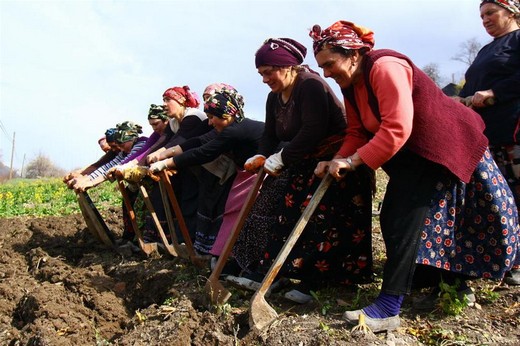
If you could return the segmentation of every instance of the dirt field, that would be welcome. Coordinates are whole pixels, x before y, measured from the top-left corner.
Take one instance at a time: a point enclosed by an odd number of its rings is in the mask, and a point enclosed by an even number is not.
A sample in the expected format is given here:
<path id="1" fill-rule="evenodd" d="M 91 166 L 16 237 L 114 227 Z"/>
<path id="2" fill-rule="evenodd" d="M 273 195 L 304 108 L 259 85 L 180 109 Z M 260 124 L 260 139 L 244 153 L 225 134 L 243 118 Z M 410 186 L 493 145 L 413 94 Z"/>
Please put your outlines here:
<path id="1" fill-rule="evenodd" d="M 304 306 L 291 304 L 283 298 L 282 292 L 274 294 L 266 300 L 279 312 L 279 319 L 259 335 L 249 330 L 247 309 L 252 292 L 231 289 L 233 296 L 226 305 L 219 307 L 209 306 L 204 299 L 204 283 L 210 271 L 196 268 L 183 260 L 173 259 L 165 255 L 152 258 L 130 253 L 120 255 L 93 240 L 80 215 L 61 217 L 0 219 L 0 345 L 7 345 L 299 345 L 436 345 L 520 345 L 520 287 L 495 286 L 488 282 L 476 281 L 472 283 L 477 295 L 477 306 L 465 309 L 463 314 L 457 317 L 447 316 L 441 312 L 420 313 L 412 308 L 410 297 L 406 299 L 403 307 L 401 328 L 391 333 L 356 335 L 341 319 L 342 312 L 354 303 L 365 304 L 377 291 L 377 281 L 360 289 L 332 287 L 325 292 L 319 292 L 318 299 Z M 121 233 L 121 218 L 117 209 L 103 213 L 109 226 L 116 232 Z M 490 303 L 492 288 L 500 296 Z M 381 244 L 377 233 L 374 248 L 381 250 Z M 382 256 L 377 256 L 377 270 L 380 274 Z M 422 292 L 415 292 L 411 297 L 418 296 Z"/>

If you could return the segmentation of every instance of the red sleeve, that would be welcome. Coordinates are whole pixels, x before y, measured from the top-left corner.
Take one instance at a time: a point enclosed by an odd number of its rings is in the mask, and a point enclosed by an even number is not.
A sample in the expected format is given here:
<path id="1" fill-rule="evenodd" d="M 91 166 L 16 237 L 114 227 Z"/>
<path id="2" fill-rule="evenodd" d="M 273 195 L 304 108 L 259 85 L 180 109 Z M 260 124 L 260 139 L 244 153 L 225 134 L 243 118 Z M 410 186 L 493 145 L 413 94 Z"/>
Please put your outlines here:
<path id="1" fill-rule="evenodd" d="M 382 57 L 375 62 L 370 74 L 370 84 L 378 101 L 381 118 L 381 123 L 377 121 L 370 108 L 366 94 L 366 87 L 364 93 L 356 93 L 356 99 L 361 115 L 361 121 L 367 130 L 374 134 L 373 138 L 367 143 L 357 149 L 359 156 L 369 167 L 376 169 L 393 157 L 404 145 L 411 135 L 414 111 L 412 94 L 413 86 L 413 70 L 407 61 L 393 57 Z M 364 100 L 357 99 L 360 94 L 364 96 Z"/>

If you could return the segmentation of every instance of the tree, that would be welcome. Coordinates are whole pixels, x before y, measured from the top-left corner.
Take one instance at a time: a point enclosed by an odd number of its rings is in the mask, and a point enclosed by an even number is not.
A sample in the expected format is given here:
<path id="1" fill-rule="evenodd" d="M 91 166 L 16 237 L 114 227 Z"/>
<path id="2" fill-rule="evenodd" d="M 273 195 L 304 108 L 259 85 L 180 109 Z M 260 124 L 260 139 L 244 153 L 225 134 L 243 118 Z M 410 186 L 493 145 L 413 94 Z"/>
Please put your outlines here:
<path id="1" fill-rule="evenodd" d="M 35 159 L 28 163 L 25 173 L 26 178 L 56 177 L 64 176 L 65 171 L 57 166 L 45 155 L 40 153 Z"/>
<path id="2" fill-rule="evenodd" d="M 476 56 L 480 50 L 483 45 L 474 37 L 460 44 L 461 51 L 451 58 L 464 63 L 469 67 L 473 62 Z"/>
<path id="3" fill-rule="evenodd" d="M 429 63 L 431 64 L 428 64 L 422 68 L 423 72 L 427 74 L 438 86 L 440 86 L 441 80 L 441 78 L 438 64 L 434 63 Z"/>

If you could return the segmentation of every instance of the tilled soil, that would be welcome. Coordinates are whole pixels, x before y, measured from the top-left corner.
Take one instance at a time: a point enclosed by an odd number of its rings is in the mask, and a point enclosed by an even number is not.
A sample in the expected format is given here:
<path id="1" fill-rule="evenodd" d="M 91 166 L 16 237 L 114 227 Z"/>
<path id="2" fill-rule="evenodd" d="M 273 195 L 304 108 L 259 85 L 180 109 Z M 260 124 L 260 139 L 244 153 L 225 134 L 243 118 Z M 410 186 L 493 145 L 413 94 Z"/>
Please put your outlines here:
<path id="1" fill-rule="evenodd" d="M 362 306 L 377 294 L 379 281 L 358 287 L 331 287 L 317 293 L 313 302 L 305 305 L 294 305 L 284 299 L 283 294 L 289 287 L 266 298 L 279 314 L 279 318 L 270 326 L 259 333 L 249 329 L 248 306 L 252 293 L 228 287 L 233 294 L 228 303 L 222 306 L 212 306 L 205 301 L 204 285 L 210 270 L 197 268 L 185 260 L 159 254 L 148 257 L 130 251 L 118 253 L 96 241 L 86 227 L 80 214 L 62 217 L 28 218 L 0 218 L 0 345 L 261 345 L 473 345 L 520 345 L 520 288 L 480 280 L 471 282 L 478 298 L 476 306 L 466 308 L 460 316 L 448 316 L 438 309 L 427 313 L 414 310 L 410 301 L 423 292 L 415 292 L 404 302 L 401 328 L 390 333 L 366 334 L 355 332 L 341 320 L 342 312 L 348 308 Z M 113 209 L 103 213 L 109 227 L 117 233 L 121 232 L 121 216 L 119 210 Z M 376 229 L 374 244 L 376 263 L 376 273 L 380 274 L 384 251 Z"/>

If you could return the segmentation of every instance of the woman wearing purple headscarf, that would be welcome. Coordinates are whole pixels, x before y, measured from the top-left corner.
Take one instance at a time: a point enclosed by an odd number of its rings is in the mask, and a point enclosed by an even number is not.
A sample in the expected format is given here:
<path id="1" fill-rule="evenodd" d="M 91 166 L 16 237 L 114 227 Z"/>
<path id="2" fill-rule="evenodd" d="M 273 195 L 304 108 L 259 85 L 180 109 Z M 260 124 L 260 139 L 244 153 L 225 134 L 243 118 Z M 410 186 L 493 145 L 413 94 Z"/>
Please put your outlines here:
<path id="1" fill-rule="evenodd" d="M 342 142 L 346 125 L 343 107 L 328 84 L 316 73 L 303 64 L 307 48 L 290 38 L 270 38 L 258 49 L 255 60 L 257 71 L 271 90 L 267 98 L 266 106 L 265 129 L 257 155 L 249 159 L 248 163 L 255 167 L 262 166 L 269 173 L 234 248 L 235 259 L 246 272 L 242 277 L 228 276 L 229 281 L 246 288 L 256 289 L 291 232 L 321 180 L 312 173 L 318 161 L 332 157 Z M 296 288 L 286 293 L 285 297 L 299 303 L 305 303 L 311 300 L 310 290 L 315 290 L 328 283 L 350 284 L 370 281 L 372 274 L 371 238 L 371 170 L 362 169 L 356 172 L 349 173 L 349 183 L 335 182 L 322 199 L 316 211 L 280 271 L 281 276 L 302 280 Z"/>
<path id="2" fill-rule="evenodd" d="M 385 243 L 387 259 L 384 267 L 382 289 L 374 303 L 360 310 L 346 311 L 343 317 L 350 323 L 357 323 L 362 314 L 373 332 L 396 329 L 400 324 L 399 314 L 404 295 L 410 293 L 414 275 L 422 278 L 415 282 L 429 286 L 438 285 L 441 279 L 458 289 L 459 297 L 462 301 L 476 298 L 465 283 L 466 279 L 479 277 L 500 279 L 511 266 L 517 250 L 519 230 L 517 209 L 511 192 L 487 148 L 488 141 L 484 134 L 484 125 L 478 114 L 445 95 L 426 74 L 416 67 L 409 58 L 397 52 L 385 49 L 374 50 L 373 31 L 350 22 L 338 21 L 325 30 L 316 25 L 310 34 L 314 41 L 314 51 L 316 60 L 326 76 L 334 79 L 342 89 L 349 124 L 343 145 L 332 161 L 320 162 L 315 173 L 321 175 L 326 172 L 339 178 L 341 170 L 355 171 L 366 165 L 374 169 L 382 167 L 389 177 L 380 216 L 381 230 Z"/>

